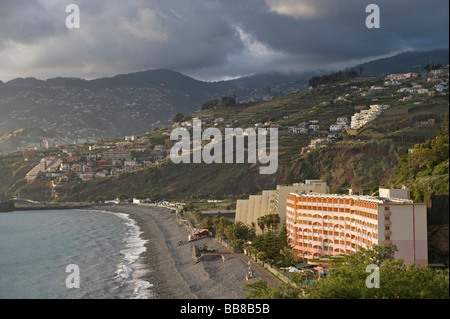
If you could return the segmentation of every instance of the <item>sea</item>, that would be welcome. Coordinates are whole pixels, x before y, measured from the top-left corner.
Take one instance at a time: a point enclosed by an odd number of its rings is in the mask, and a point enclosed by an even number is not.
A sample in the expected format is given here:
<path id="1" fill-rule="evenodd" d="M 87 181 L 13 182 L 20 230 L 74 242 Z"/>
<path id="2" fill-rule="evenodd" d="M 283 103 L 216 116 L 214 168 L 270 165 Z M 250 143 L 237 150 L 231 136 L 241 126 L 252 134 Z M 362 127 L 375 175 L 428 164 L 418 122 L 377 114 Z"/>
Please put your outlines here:
<path id="1" fill-rule="evenodd" d="M 141 237 L 142 233 L 136 222 L 126 214 L 103 211 L 73 209 L 75 210 L 51 210 L 17 211 L 10 213 L 0 213 L 0 299 L 152 299 L 156 297 L 152 291 L 153 285 L 142 278 L 148 270 L 145 265 L 139 263 L 139 257 L 145 250 L 146 240 Z"/>

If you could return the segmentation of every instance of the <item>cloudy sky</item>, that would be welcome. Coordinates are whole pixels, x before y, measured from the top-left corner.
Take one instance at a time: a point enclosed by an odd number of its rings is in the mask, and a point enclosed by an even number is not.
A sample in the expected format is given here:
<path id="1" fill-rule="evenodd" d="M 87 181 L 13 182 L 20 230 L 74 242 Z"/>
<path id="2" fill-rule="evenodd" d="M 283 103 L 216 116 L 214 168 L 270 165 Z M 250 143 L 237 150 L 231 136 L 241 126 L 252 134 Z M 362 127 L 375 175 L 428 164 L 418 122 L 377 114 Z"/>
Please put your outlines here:
<path id="1" fill-rule="evenodd" d="M 196 0 L 0 0 L 0 80 L 5 81 L 18 77 L 35 77 L 43 79 L 59 76 L 79 77 L 88 79 L 150 69 L 164 68 L 176 70 L 202 80 L 216 80 L 269 71 L 289 72 L 322 69 L 337 69 L 404 51 L 449 47 L 449 0 Z M 381 10 L 381 29 L 367 29 L 365 22 L 368 15 L 365 11 L 367 4 L 376 3 Z M 73 3 L 80 7 L 80 29 L 68 29 L 65 22 L 68 15 L 65 11 L 67 5 Z"/>

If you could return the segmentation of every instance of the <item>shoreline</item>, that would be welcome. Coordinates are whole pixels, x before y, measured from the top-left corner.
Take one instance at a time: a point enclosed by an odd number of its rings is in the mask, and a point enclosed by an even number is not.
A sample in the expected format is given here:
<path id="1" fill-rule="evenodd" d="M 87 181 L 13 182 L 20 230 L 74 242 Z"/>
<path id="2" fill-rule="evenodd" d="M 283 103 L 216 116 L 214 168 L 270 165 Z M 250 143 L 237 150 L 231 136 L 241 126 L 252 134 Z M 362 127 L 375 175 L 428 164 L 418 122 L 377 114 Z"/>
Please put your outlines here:
<path id="1" fill-rule="evenodd" d="M 145 266 L 145 273 L 138 279 L 147 281 L 151 286 L 149 290 L 156 299 L 243 299 L 242 284 L 245 280 L 248 265 L 239 258 L 233 258 L 223 261 L 220 257 L 214 260 L 195 262 L 192 251 L 192 245 L 205 246 L 223 251 L 225 247 L 213 238 L 205 238 L 191 242 L 187 242 L 189 232 L 187 228 L 178 222 L 175 213 L 171 213 L 170 209 L 156 206 L 126 205 L 89 205 L 88 210 L 100 210 L 126 214 L 131 218 L 135 220 L 142 233 L 140 237 L 148 242 L 145 244 L 146 250 L 136 262 Z"/>
<path id="2" fill-rule="evenodd" d="M 8 213 L 16 211 L 23 211 L 46 210 L 51 210 L 74 209 L 88 209 L 95 206 L 97 207 L 101 205 L 97 205 L 88 203 L 57 203 L 51 202 L 47 203 L 31 202 L 20 202 L 18 203 L 13 201 L 14 207 L 11 211 L 7 211 Z"/>

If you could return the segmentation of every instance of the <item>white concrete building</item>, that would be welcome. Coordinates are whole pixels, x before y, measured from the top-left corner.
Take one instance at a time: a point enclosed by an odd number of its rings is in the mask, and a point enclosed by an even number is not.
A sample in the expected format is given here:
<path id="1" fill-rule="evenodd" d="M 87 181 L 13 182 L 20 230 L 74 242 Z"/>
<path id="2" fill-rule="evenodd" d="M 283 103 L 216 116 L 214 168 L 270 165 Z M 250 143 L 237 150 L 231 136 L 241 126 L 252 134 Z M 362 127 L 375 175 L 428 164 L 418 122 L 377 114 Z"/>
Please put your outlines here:
<path id="1" fill-rule="evenodd" d="M 292 192 L 307 193 L 329 193 L 329 188 L 326 183 L 320 180 L 308 180 L 303 183 L 296 183 L 288 186 L 284 185 L 278 185 L 276 190 L 269 190 L 263 191 L 261 195 L 252 195 L 246 200 L 238 200 L 236 206 L 236 215 L 235 220 L 236 222 L 240 221 L 248 225 L 256 224 L 259 217 L 270 214 L 278 214 L 280 217 L 280 224 L 283 225 L 286 221 L 286 196 Z M 260 233 L 258 226 L 256 231 Z"/>

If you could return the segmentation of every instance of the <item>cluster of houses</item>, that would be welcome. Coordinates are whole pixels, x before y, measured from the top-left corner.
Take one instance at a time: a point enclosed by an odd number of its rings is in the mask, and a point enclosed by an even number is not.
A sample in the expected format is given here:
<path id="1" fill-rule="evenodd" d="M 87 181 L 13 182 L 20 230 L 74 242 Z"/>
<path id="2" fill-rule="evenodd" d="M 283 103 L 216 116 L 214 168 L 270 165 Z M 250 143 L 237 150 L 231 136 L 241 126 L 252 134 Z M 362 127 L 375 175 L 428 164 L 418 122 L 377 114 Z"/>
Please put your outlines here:
<path id="1" fill-rule="evenodd" d="M 196 117 L 193 118 L 189 120 L 184 121 L 176 122 L 172 125 L 172 129 L 179 128 L 185 128 L 189 129 L 193 128 L 195 120 L 196 121 L 200 121 L 201 125 L 203 126 L 207 126 L 211 124 L 215 127 L 223 125 L 225 121 L 224 117 L 214 118 L 207 116 L 203 116 L 202 118 Z M 225 124 L 225 127 L 231 127 L 227 124 Z"/>
<path id="2" fill-rule="evenodd" d="M 376 85 L 372 86 L 366 92 L 362 88 L 358 89 L 355 85 L 350 88 L 359 96 L 365 96 L 385 90 L 390 86 L 402 85 L 406 81 L 410 83 L 408 87 L 403 87 L 396 91 L 399 93 L 436 95 L 436 93 L 441 94 L 448 94 L 444 91 L 448 90 L 448 75 L 449 77 L 448 68 L 434 70 L 429 73 L 425 83 L 436 83 L 432 88 L 428 84 L 426 89 L 423 84 L 413 83 L 409 82 L 419 77 L 418 74 L 413 72 L 398 74 L 392 74 L 388 75 L 383 86 Z M 333 142 L 340 133 L 349 130 L 357 130 L 379 117 L 384 112 L 389 108 L 389 105 L 375 105 L 370 105 L 368 109 L 366 105 L 359 105 L 355 107 L 358 112 L 353 115 L 350 121 L 345 117 L 339 117 L 335 124 L 330 124 L 329 131 L 329 136 L 312 139 L 310 143 L 307 147 L 302 148 L 302 154 L 308 152 L 312 149 L 315 149 L 327 143 Z M 319 129 L 319 124 L 315 122 L 313 126 L 309 123 L 304 122 L 289 128 L 291 134 L 308 134 Z M 339 102 L 353 102 L 349 99 L 350 93 L 334 99 L 334 103 Z M 427 121 L 422 121 L 415 125 L 434 125 L 434 118 Z M 412 94 L 411 96 L 402 97 L 401 100 L 407 100 L 412 98 Z M 442 79 L 442 77 L 447 77 L 447 79 Z"/>
<path id="3" fill-rule="evenodd" d="M 295 135 L 300 134 L 308 134 L 311 132 L 316 132 L 321 129 L 320 128 L 319 121 L 315 119 L 307 122 L 306 121 L 298 124 L 297 126 L 292 126 L 288 128 L 290 133 Z"/>
<path id="4" fill-rule="evenodd" d="M 62 162 L 62 160 L 56 157 L 50 157 L 48 158 L 44 158 L 40 160 L 39 164 L 38 164 L 31 170 L 27 173 L 25 179 L 29 182 L 33 181 L 35 179 L 41 174 L 43 173 L 50 176 L 54 177 L 58 177 L 57 174 L 58 169 Z"/>
<path id="5" fill-rule="evenodd" d="M 167 147 L 164 145 L 137 145 L 133 144 L 139 140 L 136 136 L 126 137 L 124 142 L 118 142 L 115 147 L 106 145 L 94 145 L 89 147 L 89 151 L 79 152 L 76 145 L 61 147 L 62 154 L 57 157 L 51 157 L 43 158 L 26 176 L 27 181 L 32 181 L 38 177 L 49 178 L 54 179 L 53 184 L 54 188 L 60 186 L 71 177 L 75 177 L 82 181 L 87 181 L 98 178 L 103 178 L 125 172 L 130 172 L 166 160 L 168 155 Z"/>
<path id="6" fill-rule="evenodd" d="M 325 140 L 329 140 L 337 137 L 336 133 L 340 133 L 344 131 L 348 128 L 348 117 L 338 117 L 336 123 L 331 125 L 327 128 L 329 133 L 326 138 L 313 139 L 311 142 L 311 148 L 316 148 L 315 145 L 320 143 L 319 141 Z M 308 122 L 303 122 L 296 126 L 289 127 L 289 132 L 294 135 L 301 134 L 309 134 L 313 132 L 319 132 L 321 127 L 318 120 L 311 120 Z"/>
<path id="7" fill-rule="evenodd" d="M 330 143 L 336 141 L 337 137 L 341 135 L 344 132 L 349 129 L 348 117 L 342 116 L 338 117 L 335 124 L 331 124 L 328 129 L 328 135 L 325 137 L 320 137 L 311 139 L 310 144 L 306 147 L 302 147 L 301 154 L 306 153 L 313 149 L 317 149 L 317 148 L 326 144 L 326 143 Z M 319 130 L 320 127 L 318 122 L 314 124 L 315 131 Z"/>
<path id="8" fill-rule="evenodd" d="M 435 84 L 434 86 L 426 88 L 421 84 L 416 83 L 412 83 L 410 87 L 403 87 L 396 92 L 400 93 L 417 94 L 426 94 L 430 95 L 441 94 L 445 94 L 444 91 L 448 89 L 449 68 L 442 68 L 441 69 L 433 70 L 429 73 L 424 81 L 428 84 Z M 386 86 L 399 86 L 403 84 L 407 80 L 413 80 L 418 78 L 418 73 L 405 73 L 403 74 L 392 74 L 388 75 L 384 84 Z M 404 99 L 407 100 L 408 98 Z"/>
<path id="9" fill-rule="evenodd" d="M 359 129 L 368 123 L 374 120 L 382 114 L 385 110 L 389 108 L 389 105 L 370 105 L 369 109 L 365 110 L 361 110 L 359 113 L 355 113 L 352 117 L 351 119 L 351 123 L 350 127 L 355 130 Z"/>
<path id="10" fill-rule="evenodd" d="M 399 86 L 406 82 L 410 84 L 397 90 L 397 93 L 402 93 L 411 94 L 411 95 L 403 97 L 399 100 L 404 101 L 411 99 L 414 94 L 422 94 L 435 95 L 436 93 L 441 94 L 446 94 L 445 91 L 448 90 L 448 80 L 449 72 L 448 67 L 436 70 L 432 70 L 428 75 L 426 79 L 426 83 L 436 83 L 433 87 L 428 86 L 426 89 L 424 85 L 410 81 L 418 78 L 418 74 L 413 72 L 397 74 L 392 74 L 388 75 L 384 83 L 384 86 L 372 86 L 369 91 L 374 92 L 385 90 L 388 86 Z M 352 116 L 351 121 L 350 128 L 355 130 L 359 129 L 368 123 L 374 120 L 388 108 L 388 105 L 371 105 L 369 109 L 361 108 L 358 113 L 356 113 Z M 445 81 L 440 77 L 448 77 Z"/>

